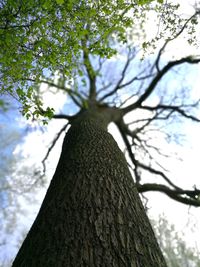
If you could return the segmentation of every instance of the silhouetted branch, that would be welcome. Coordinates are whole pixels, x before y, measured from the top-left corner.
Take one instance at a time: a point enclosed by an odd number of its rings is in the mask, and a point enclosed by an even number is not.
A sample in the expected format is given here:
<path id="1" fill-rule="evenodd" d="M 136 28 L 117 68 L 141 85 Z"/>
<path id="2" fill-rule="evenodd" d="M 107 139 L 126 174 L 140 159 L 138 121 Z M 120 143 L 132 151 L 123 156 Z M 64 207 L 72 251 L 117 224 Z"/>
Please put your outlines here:
<path id="1" fill-rule="evenodd" d="M 99 101 L 102 101 L 116 93 L 119 89 L 125 86 L 124 84 L 122 87 L 122 83 L 125 77 L 126 73 L 131 61 L 132 61 L 135 56 L 135 53 L 132 52 L 130 48 L 128 51 L 127 59 L 125 64 L 123 68 L 121 73 L 121 77 L 118 81 L 113 89 L 102 97 L 101 97 Z M 130 83 L 127 83 L 127 85 L 132 83 L 136 78 L 135 78 L 131 81 L 128 82 Z"/>
<path id="2" fill-rule="evenodd" d="M 200 122 L 200 119 L 192 115 L 188 114 L 187 113 L 183 108 L 185 106 L 181 105 L 168 105 L 160 104 L 158 105 L 153 107 L 151 106 L 141 106 L 142 109 L 153 111 L 158 110 L 166 110 L 164 111 L 168 110 L 172 113 L 171 114 L 174 112 L 178 113 L 182 116 L 186 118 L 188 118 L 194 121 L 199 122 Z"/>
<path id="3" fill-rule="evenodd" d="M 157 74 L 151 82 L 147 89 L 145 91 L 139 98 L 136 102 L 122 109 L 124 113 L 125 114 L 139 107 L 141 107 L 142 103 L 150 96 L 159 82 L 168 71 L 175 66 L 181 65 L 181 64 L 185 63 L 192 64 L 196 64 L 200 62 L 200 58 L 196 57 L 196 58 L 191 57 L 193 56 L 189 56 L 178 60 L 172 61 L 167 63 L 160 72 L 157 73 Z"/>
<path id="4" fill-rule="evenodd" d="M 96 71 L 98 74 L 100 72 L 103 66 L 103 65 L 106 61 L 106 59 L 104 58 L 99 57 L 98 64 L 98 69 Z"/>
<path id="5" fill-rule="evenodd" d="M 166 182 L 174 188 L 178 190 L 180 190 L 180 187 L 177 186 L 173 183 L 171 181 L 162 171 L 158 170 L 155 169 L 150 166 L 148 166 L 136 160 L 136 164 L 143 169 L 149 172 L 150 173 L 157 175 L 158 175 L 163 178 Z"/>
<path id="6" fill-rule="evenodd" d="M 144 76 L 140 76 L 140 74 L 136 76 L 131 79 L 127 82 L 123 84 L 120 85 L 119 88 L 120 89 L 125 87 L 131 84 L 135 81 L 140 81 L 153 77 L 153 74 L 149 74 Z"/>
<path id="7" fill-rule="evenodd" d="M 123 106 L 134 97 L 137 96 L 137 93 L 134 93 L 132 94 L 123 101 L 121 102 L 119 107 L 121 108 Z"/>
<path id="8" fill-rule="evenodd" d="M 87 74 L 89 81 L 90 84 L 89 89 L 89 98 L 92 102 L 93 101 L 96 99 L 96 74 L 89 57 L 89 50 L 87 46 L 88 37 L 87 33 L 81 41 L 82 48 L 83 54 L 83 62 L 87 72 Z M 89 32 L 89 25 L 86 25 L 86 28 Z"/>
<path id="9" fill-rule="evenodd" d="M 165 173 L 152 167 L 140 162 L 140 161 L 136 159 L 134 153 L 132 152 L 132 148 L 127 136 L 128 135 L 133 138 L 137 136 L 137 133 L 135 132 L 131 132 L 125 124 L 126 123 L 120 122 L 121 123 L 117 124 L 119 130 L 122 136 L 124 142 L 126 146 L 128 153 L 129 156 L 132 162 L 136 169 L 138 168 L 142 168 L 141 169 L 149 172 L 149 173 L 157 175 L 164 179 L 167 183 L 175 189 L 178 190 L 180 190 L 180 188 L 173 183 L 171 181 L 165 174 Z M 140 138 L 138 137 L 137 137 L 138 139 Z"/>
<path id="10" fill-rule="evenodd" d="M 123 130 L 123 128 L 119 124 L 118 127 L 128 151 L 129 156 L 131 159 L 134 165 L 134 169 L 132 168 L 134 172 L 136 181 L 136 186 L 139 192 L 142 193 L 153 191 L 161 192 L 164 193 L 174 200 L 178 201 L 185 204 L 190 205 L 197 207 L 199 207 L 200 205 L 200 190 L 197 189 L 193 190 L 184 190 L 177 186 L 173 184 L 170 180 L 163 172 L 156 170 L 153 168 L 142 163 L 137 160 L 132 152 L 131 145 L 126 135 Z M 138 166 L 139 167 L 150 172 L 151 173 L 161 176 L 169 185 L 173 187 L 171 188 L 165 185 L 159 184 L 151 183 L 140 184 L 140 180 L 141 178 L 138 170 Z"/>
<path id="11" fill-rule="evenodd" d="M 123 140 L 127 149 L 128 153 L 129 156 L 131 160 L 134 165 L 134 169 L 133 167 L 132 169 L 135 175 L 136 183 L 140 183 L 139 182 L 141 178 L 136 164 L 134 164 L 135 162 L 135 158 L 133 153 L 132 152 L 131 145 L 123 129 L 122 122 L 118 124 L 117 124 L 119 131 L 121 134 Z"/>
<path id="12" fill-rule="evenodd" d="M 98 90 L 97 95 L 98 95 L 102 92 L 109 88 L 111 85 L 112 87 L 112 83 L 111 82 L 105 85 L 102 86 L 104 87 L 102 87 Z"/>
<path id="13" fill-rule="evenodd" d="M 46 165 L 45 163 L 48 158 L 49 155 L 52 150 L 56 144 L 56 143 L 60 137 L 63 132 L 64 132 L 67 127 L 68 127 L 69 123 L 68 123 L 64 125 L 61 129 L 56 135 L 52 142 L 52 143 L 47 152 L 43 160 L 42 159 L 43 171 L 44 175 L 46 172 Z"/>
<path id="14" fill-rule="evenodd" d="M 69 121 L 70 122 L 73 118 L 75 116 L 71 116 L 64 114 L 56 114 L 52 117 L 55 119 L 65 119 Z"/>
<path id="15" fill-rule="evenodd" d="M 144 184 L 136 184 L 136 186 L 139 192 L 142 193 L 153 191 L 161 192 L 166 194 L 168 196 L 174 200 L 178 201 L 185 204 L 190 205 L 197 207 L 199 207 L 200 205 L 200 198 L 199 200 L 200 194 L 200 190 L 196 189 L 192 190 L 184 190 L 180 188 L 178 189 L 172 189 L 168 187 L 165 185 L 153 183 L 146 183 Z"/>
<path id="16" fill-rule="evenodd" d="M 81 108 L 82 106 L 81 101 L 82 103 L 83 99 L 81 95 L 77 92 L 64 86 L 62 86 L 58 85 L 51 81 L 45 80 L 40 80 L 42 79 L 37 80 L 35 79 L 29 78 L 25 80 L 29 81 L 34 82 L 38 84 L 39 83 L 43 83 L 48 85 L 49 86 L 54 87 L 58 89 L 60 89 L 68 93 L 70 97 L 71 97 L 73 101 L 77 106 Z M 78 97 L 80 101 L 80 103 L 76 98 L 74 97 Z"/>

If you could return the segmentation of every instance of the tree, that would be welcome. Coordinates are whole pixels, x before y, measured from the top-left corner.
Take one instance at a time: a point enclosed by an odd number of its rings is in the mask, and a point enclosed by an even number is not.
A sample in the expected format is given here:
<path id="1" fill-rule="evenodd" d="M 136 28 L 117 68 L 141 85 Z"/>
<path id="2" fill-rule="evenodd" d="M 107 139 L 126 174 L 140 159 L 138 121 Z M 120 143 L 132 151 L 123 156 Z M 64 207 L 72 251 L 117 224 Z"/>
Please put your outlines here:
<path id="1" fill-rule="evenodd" d="M 155 230 L 156 235 L 158 239 L 159 245 L 161 248 L 163 252 L 167 262 L 167 266 L 172 267 L 196 267 L 200 266 L 200 256 L 199 252 L 197 248 L 188 246 L 187 242 L 185 241 L 185 237 L 184 233 L 178 233 L 174 225 L 169 223 L 169 222 L 164 215 L 160 216 L 158 221 L 153 220 L 152 222 Z"/>
<path id="2" fill-rule="evenodd" d="M 23 206 L 26 202 L 30 205 L 37 200 L 32 195 L 30 199 L 28 192 L 30 191 L 35 193 L 41 179 L 38 179 L 39 173 L 37 173 L 38 168 L 32 164 L 30 169 L 27 162 L 25 164 L 25 158 L 19 150 L 17 145 L 23 144 L 26 129 L 19 125 L 19 121 L 14 115 L 17 110 L 12 98 L 9 102 L 7 97 L 3 97 L 2 101 L 3 105 L 0 111 L 0 135 L 1 139 L 0 150 L 1 157 L 0 166 L 0 234 L 1 238 L 0 245 L 0 266 L 11 266 L 11 259 L 15 256 L 17 247 L 18 249 L 21 242 L 20 238 L 25 230 L 19 222 L 19 218 L 23 217 L 25 210 Z"/>
<path id="3" fill-rule="evenodd" d="M 12 154 L 16 145 L 21 139 L 20 131 L 11 125 L 9 120 L 10 125 L 9 129 L 8 127 L 7 120 L 8 114 L 2 114 L 0 117 L 0 122 L 1 120 L 0 127 L 1 142 L 0 149 L 1 158 L 0 167 L 0 211 L 0 232 L 1 237 L 0 248 L 1 261 L 4 260 L 5 256 L 3 252 L 7 244 L 7 240 L 9 240 L 12 235 L 13 227 L 16 226 L 16 217 L 19 212 L 19 208 L 17 199 L 15 193 L 19 189 L 15 186 L 17 181 L 13 179 L 14 173 L 16 169 L 16 158 Z M 20 161 L 20 157 L 18 154 L 18 164 Z M 20 192 L 22 189 L 20 187 Z"/>
<path id="4" fill-rule="evenodd" d="M 156 159 L 155 153 L 162 155 L 159 147 L 151 142 L 149 133 L 158 129 L 161 121 L 168 122 L 177 117 L 199 122 L 199 118 L 195 114 L 200 100 L 192 99 L 190 95 L 186 98 L 181 97 L 184 91 L 176 89 L 171 93 L 162 83 L 171 70 L 186 64 L 194 65 L 200 62 L 199 55 L 189 55 L 167 61 L 162 57 L 168 45 L 188 31 L 188 42 L 195 34 L 195 26 L 197 22 L 198 10 L 188 18 L 181 18 L 176 11 L 177 6 L 148 1 L 52 1 L 48 0 L 23 2 L 10 0 L 1 2 L 0 36 L 1 52 L 1 92 L 11 94 L 22 103 L 22 113 L 28 118 L 41 119 L 46 123 L 48 118 L 64 119 L 68 121 L 63 131 L 70 125 L 63 144 L 61 156 L 54 176 L 37 217 L 14 262 L 13 267 L 24 266 L 161 266 L 166 265 L 137 192 L 159 191 L 180 202 L 196 206 L 200 206 L 198 189 L 185 190 L 173 183 Z M 41 84 L 65 91 L 76 106 L 76 111 L 54 114 L 53 108 L 43 104 L 38 85 Z M 107 131 L 107 127 L 111 122 L 115 124 L 121 135 L 129 155 L 129 160 L 133 171 L 135 183 L 132 178 L 126 161 L 113 138 Z M 144 25 L 148 12 L 156 12 L 159 24 L 158 33 L 151 41 L 146 38 Z M 155 57 L 141 60 L 140 47 L 144 51 L 153 48 L 155 51 L 160 41 L 164 42 Z M 142 183 L 142 177 L 146 172 L 163 178 L 165 183 Z M 126 117 L 130 112 L 135 119 L 127 124 Z M 155 105 L 150 103 L 156 94 L 160 101 Z M 137 118 L 137 111 L 143 111 L 146 115 L 142 118 Z M 164 128 L 167 138 L 170 134 L 171 127 Z M 112 67 L 112 78 L 108 74 L 108 69 Z M 55 74 L 59 77 L 55 81 Z M 123 101 L 122 96 L 127 95 Z"/>

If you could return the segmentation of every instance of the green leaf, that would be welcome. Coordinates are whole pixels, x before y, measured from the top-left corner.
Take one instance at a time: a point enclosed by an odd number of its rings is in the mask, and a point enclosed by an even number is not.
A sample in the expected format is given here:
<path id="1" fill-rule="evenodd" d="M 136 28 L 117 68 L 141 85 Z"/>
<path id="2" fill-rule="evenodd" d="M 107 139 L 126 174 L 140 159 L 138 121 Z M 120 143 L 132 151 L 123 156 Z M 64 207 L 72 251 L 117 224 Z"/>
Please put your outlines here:
<path id="1" fill-rule="evenodd" d="M 16 91 L 19 97 L 20 98 L 25 96 L 23 95 L 25 95 L 23 90 L 21 88 L 17 88 Z"/>
<path id="2" fill-rule="evenodd" d="M 138 0 L 138 4 L 141 5 L 149 4 L 149 3 L 153 1 L 154 0 Z"/>
<path id="3" fill-rule="evenodd" d="M 0 109 L 4 111 L 7 111 L 8 109 L 8 103 L 6 102 L 2 99 L 0 99 Z"/>
<path id="4" fill-rule="evenodd" d="M 45 112 L 45 116 L 49 118 L 50 119 L 53 117 L 54 113 L 54 109 L 49 107 L 48 106 Z"/>
<path id="5" fill-rule="evenodd" d="M 56 0 L 57 4 L 62 5 L 64 2 L 64 0 Z"/>
<path id="6" fill-rule="evenodd" d="M 45 2 L 43 4 L 43 8 L 48 9 L 50 9 L 52 4 L 51 0 L 45 0 Z"/>

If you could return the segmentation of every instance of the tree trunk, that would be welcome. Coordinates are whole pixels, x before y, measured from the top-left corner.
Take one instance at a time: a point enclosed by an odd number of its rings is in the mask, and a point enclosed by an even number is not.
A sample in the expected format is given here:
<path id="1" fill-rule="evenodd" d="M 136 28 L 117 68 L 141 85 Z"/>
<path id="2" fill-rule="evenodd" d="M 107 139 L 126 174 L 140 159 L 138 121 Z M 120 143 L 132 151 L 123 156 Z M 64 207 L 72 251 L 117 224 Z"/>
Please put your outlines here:
<path id="1" fill-rule="evenodd" d="M 15 267 L 127 267 L 167 267 L 159 248 L 150 224 L 135 187 L 124 156 L 114 139 L 102 126 L 100 122 L 87 116 L 83 116 L 76 120 L 72 125 L 65 138 L 60 159 L 55 173 L 38 215 L 21 248 L 12 266 Z"/>

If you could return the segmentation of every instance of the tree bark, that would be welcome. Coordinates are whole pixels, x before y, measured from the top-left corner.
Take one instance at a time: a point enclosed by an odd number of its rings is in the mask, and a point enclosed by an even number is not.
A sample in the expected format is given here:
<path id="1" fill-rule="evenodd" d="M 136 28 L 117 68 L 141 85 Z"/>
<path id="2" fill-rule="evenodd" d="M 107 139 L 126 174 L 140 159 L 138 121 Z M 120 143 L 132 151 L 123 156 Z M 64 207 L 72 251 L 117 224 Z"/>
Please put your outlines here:
<path id="1" fill-rule="evenodd" d="M 13 263 L 13 267 L 109 267 L 166 267 L 166 264 L 156 240 L 128 168 L 125 158 L 112 136 L 102 126 L 101 122 L 89 116 L 82 116 L 73 123 L 64 140 L 61 156 L 55 173 L 37 217 Z"/>

